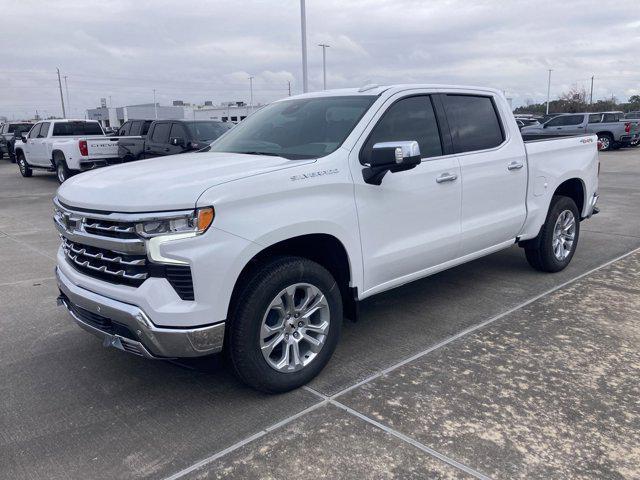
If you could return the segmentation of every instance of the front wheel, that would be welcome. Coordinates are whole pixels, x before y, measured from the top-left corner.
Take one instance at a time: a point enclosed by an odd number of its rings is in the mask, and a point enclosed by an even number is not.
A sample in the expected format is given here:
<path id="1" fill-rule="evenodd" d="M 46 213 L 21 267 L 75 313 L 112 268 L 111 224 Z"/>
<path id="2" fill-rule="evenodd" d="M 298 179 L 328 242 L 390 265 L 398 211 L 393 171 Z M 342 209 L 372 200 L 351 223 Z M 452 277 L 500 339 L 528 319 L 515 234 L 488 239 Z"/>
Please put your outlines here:
<path id="1" fill-rule="evenodd" d="M 32 170 L 27 163 L 23 153 L 18 153 L 17 157 L 17 161 L 20 172 L 23 177 L 31 177 L 33 172 Z"/>
<path id="2" fill-rule="evenodd" d="M 546 272 L 557 272 L 563 270 L 570 262 L 575 252 L 578 243 L 580 230 L 579 215 L 578 209 L 575 203 L 571 198 L 563 196 L 553 196 L 546 220 L 538 236 L 525 244 L 525 254 L 528 262 L 535 269 Z"/>
<path id="3" fill-rule="evenodd" d="M 238 376 L 243 382 L 259 390 L 272 393 L 288 391 L 303 385 L 316 376 L 328 362 L 339 339 L 343 315 L 340 289 L 332 275 L 322 266 L 308 259 L 297 257 L 280 257 L 266 264 L 251 277 L 234 301 L 228 329 L 227 353 Z"/>

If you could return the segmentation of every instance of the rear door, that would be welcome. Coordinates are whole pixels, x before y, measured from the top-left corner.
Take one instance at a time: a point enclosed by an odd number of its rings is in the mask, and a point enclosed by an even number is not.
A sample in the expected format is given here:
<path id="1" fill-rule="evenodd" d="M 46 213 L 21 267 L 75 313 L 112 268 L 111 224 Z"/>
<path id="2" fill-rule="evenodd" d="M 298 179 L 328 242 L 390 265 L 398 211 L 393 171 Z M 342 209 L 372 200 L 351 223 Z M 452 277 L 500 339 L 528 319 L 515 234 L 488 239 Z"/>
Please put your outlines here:
<path id="1" fill-rule="evenodd" d="M 460 164 L 462 177 L 462 200 L 461 223 L 462 239 L 461 256 L 468 255 L 515 239 L 525 221 L 526 213 L 525 205 L 527 186 L 527 160 L 525 151 L 516 131 L 510 131 L 511 126 L 502 121 L 511 112 L 500 112 L 495 98 L 489 95 L 461 94 L 447 94 L 441 96 L 444 106 L 452 138 L 454 151 Z"/>
<path id="2" fill-rule="evenodd" d="M 145 157 L 150 157 L 163 156 L 169 154 L 169 137 L 171 122 L 169 121 L 162 121 L 160 122 L 156 122 L 151 136 L 147 138 L 147 141 L 145 147 Z"/>

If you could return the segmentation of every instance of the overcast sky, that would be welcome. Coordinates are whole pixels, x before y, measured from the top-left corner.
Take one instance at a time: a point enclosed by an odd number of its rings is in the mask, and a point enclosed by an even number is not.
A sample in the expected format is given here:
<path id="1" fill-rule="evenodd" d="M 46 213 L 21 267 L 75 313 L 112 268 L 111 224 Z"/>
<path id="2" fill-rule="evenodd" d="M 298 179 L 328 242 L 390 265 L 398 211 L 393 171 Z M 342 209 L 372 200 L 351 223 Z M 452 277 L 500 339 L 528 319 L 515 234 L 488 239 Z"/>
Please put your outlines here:
<path id="1" fill-rule="evenodd" d="M 56 67 L 67 77 L 72 115 L 84 116 L 84 109 L 97 106 L 103 96 L 115 106 L 152 102 L 154 87 L 161 105 L 178 98 L 188 102 L 249 100 L 249 74 L 254 75 L 254 101 L 264 103 L 287 95 L 287 81 L 291 81 L 292 94 L 302 92 L 299 0 L 196 1 L 188 0 L 54 0 L 4 0 L 0 73 L 0 115 L 23 117 L 35 114 L 57 115 L 61 113 Z M 588 90 L 591 75 L 595 75 L 594 98 L 615 96 L 622 100 L 640 92 L 640 6 L 633 0 L 536 0 L 527 1 L 505 0 L 307 0 L 307 22 L 310 89 L 322 88 L 321 43 L 327 43 L 328 88 L 359 86 L 368 83 L 454 83 L 492 86 L 504 90 L 516 105 L 546 99 L 547 69 L 553 68 L 551 95 L 555 97 L 575 84 Z"/>

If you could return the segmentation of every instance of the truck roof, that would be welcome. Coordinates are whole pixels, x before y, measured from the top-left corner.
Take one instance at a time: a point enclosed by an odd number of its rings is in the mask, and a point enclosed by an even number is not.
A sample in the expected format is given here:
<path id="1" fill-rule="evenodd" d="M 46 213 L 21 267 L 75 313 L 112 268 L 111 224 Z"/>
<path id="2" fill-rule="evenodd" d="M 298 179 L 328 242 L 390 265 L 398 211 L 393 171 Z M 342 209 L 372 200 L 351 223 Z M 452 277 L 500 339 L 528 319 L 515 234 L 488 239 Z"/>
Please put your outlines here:
<path id="1" fill-rule="evenodd" d="M 390 90 L 392 94 L 401 91 L 411 89 L 432 89 L 455 90 L 473 90 L 496 94 L 502 94 L 501 90 L 486 87 L 459 85 L 435 84 L 404 84 L 382 85 L 373 84 L 355 88 L 333 89 L 323 91 L 311 92 L 285 98 L 279 101 L 291 99 L 336 96 L 356 96 L 360 95 L 367 96 L 377 96 Z"/>
<path id="2" fill-rule="evenodd" d="M 90 122 L 94 123 L 98 122 L 97 120 L 81 119 L 51 119 L 49 120 L 40 120 L 43 121 L 47 121 L 60 123 L 77 122 Z"/>

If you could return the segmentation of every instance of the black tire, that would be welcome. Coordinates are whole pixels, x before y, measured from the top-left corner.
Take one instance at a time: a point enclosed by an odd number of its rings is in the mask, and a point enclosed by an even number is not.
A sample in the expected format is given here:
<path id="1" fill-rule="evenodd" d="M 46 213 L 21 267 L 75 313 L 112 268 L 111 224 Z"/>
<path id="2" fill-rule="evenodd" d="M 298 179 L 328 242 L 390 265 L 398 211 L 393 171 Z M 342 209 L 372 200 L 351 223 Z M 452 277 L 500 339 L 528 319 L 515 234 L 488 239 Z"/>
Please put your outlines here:
<path id="1" fill-rule="evenodd" d="M 17 161 L 20 172 L 23 177 L 31 177 L 33 173 L 32 169 L 31 169 L 26 161 L 24 154 L 25 153 L 19 152 L 17 155 Z"/>
<path id="2" fill-rule="evenodd" d="M 54 160 L 56 168 L 56 176 L 60 184 L 64 183 L 72 174 L 71 173 L 67 166 L 66 161 L 63 156 L 57 155 Z"/>
<path id="3" fill-rule="evenodd" d="M 226 352 L 237 375 L 243 382 L 256 389 L 270 393 L 285 392 L 299 387 L 307 383 L 319 373 L 329 361 L 339 340 L 343 315 L 342 300 L 339 287 L 332 275 L 322 266 L 305 258 L 288 256 L 275 258 L 258 269 L 245 284 L 239 294 L 235 296 L 227 328 Z M 322 346 L 309 363 L 298 371 L 282 372 L 271 366 L 263 355 L 260 346 L 260 333 L 262 324 L 270 304 L 285 288 L 298 283 L 307 283 L 317 288 L 324 296 L 328 306 L 329 326 Z M 287 342 L 281 342 L 283 347 Z M 283 325 L 288 322 L 282 320 Z"/>
<path id="4" fill-rule="evenodd" d="M 561 196 L 553 196 L 551 203 L 545 222 L 539 234 L 535 239 L 528 241 L 525 245 L 525 253 L 528 263 L 537 270 L 550 273 L 562 271 L 570 262 L 576 250 L 578 244 L 580 231 L 580 214 L 576 205 L 572 198 Z M 568 210 L 573 216 L 575 224 L 571 248 L 563 259 L 558 258 L 554 252 L 554 231 L 556 227 L 556 223 L 561 215 Z"/>
<path id="5" fill-rule="evenodd" d="M 598 135 L 598 140 L 601 144 L 602 146 L 601 151 L 608 151 L 612 149 L 614 145 L 614 141 L 613 136 L 607 133 L 601 133 L 599 134 Z"/>

